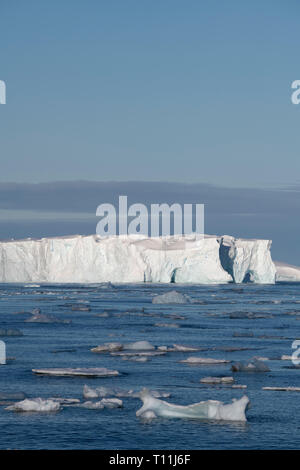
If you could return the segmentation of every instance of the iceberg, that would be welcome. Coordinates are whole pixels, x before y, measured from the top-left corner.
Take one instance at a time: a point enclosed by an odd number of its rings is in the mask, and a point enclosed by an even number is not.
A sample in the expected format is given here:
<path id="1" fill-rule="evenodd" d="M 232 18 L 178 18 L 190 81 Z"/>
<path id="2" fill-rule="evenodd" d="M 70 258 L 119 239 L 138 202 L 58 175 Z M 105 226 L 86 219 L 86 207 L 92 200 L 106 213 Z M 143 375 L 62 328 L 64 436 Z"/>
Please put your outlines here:
<path id="1" fill-rule="evenodd" d="M 148 282 L 161 283 L 185 283 L 208 284 L 233 282 L 240 283 L 246 280 L 258 283 L 274 283 L 276 270 L 271 258 L 270 250 L 271 240 L 244 240 L 226 236 L 219 237 L 206 235 L 203 239 L 195 240 L 195 236 L 150 238 L 142 235 L 129 235 L 102 237 L 95 235 L 85 236 L 76 235 L 72 236 L 36 239 L 0 241 L 0 282 L 40 283 L 44 282 L 63 283 L 101 283 L 105 282 L 126 283 Z"/>
<path id="2" fill-rule="evenodd" d="M 225 404 L 219 401 L 213 400 L 204 401 L 186 406 L 180 405 L 176 405 L 154 398 L 146 389 L 141 392 L 140 397 L 144 405 L 136 413 L 136 417 L 147 418 L 154 418 L 154 415 L 158 417 L 175 418 L 184 418 L 205 419 L 216 420 L 239 421 L 246 421 L 245 411 L 249 402 L 249 397 L 245 396 L 238 400 L 234 400 L 231 404 Z"/>
<path id="3" fill-rule="evenodd" d="M 295 266 L 287 264 L 280 262 L 274 262 L 276 269 L 276 281 L 281 282 L 300 282 L 300 267 Z"/>

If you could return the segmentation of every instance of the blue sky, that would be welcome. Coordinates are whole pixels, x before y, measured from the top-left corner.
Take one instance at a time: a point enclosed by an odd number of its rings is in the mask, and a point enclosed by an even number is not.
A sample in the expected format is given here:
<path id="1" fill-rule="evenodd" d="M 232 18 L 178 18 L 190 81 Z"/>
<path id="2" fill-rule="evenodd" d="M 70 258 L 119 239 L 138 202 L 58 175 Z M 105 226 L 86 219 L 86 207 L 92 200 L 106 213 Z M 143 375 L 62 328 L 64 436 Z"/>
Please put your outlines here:
<path id="1" fill-rule="evenodd" d="M 128 180 L 198 182 L 235 186 L 269 187 L 298 183 L 300 170 L 299 147 L 300 106 L 291 105 L 291 82 L 300 78 L 299 63 L 299 2 L 270 0 L 245 2 L 234 0 L 179 1 L 107 0 L 22 1 L 0 0 L 0 78 L 7 83 L 7 105 L 0 107 L 1 167 L 0 181 L 34 182 L 74 180 L 124 181 Z"/>
<path id="2" fill-rule="evenodd" d="M 295 255 L 298 242 L 300 201 L 299 197 L 300 169 L 299 147 L 300 105 L 291 104 L 291 83 L 300 78 L 299 57 L 299 21 L 300 5 L 297 0 L 265 0 L 261 1 L 219 0 L 105 0 L 22 1 L 0 0 L 0 77 L 7 85 L 7 104 L 0 107 L 0 238 L 55 235 L 96 232 L 95 210 L 100 203 L 112 201 L 126 190 L 133 202 L 192 202 L 206 204 L 206 232 L 247 237 L 272 238 L 274 258 L 300 264 L 300 255 Z"/>

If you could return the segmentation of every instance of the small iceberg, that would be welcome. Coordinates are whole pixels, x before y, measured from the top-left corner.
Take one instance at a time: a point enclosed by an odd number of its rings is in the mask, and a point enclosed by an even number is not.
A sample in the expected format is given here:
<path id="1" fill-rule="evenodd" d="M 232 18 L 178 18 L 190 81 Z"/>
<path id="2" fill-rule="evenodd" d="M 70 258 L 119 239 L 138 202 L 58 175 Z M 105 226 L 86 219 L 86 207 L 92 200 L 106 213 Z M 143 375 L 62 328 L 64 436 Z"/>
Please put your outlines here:
<path id="1" fill-rule="evenodd" d="M 210 420 L 242 421 L 246 421 L 246 416 L 245 412 L 249 402 L 249 398 L 245 396 L 238 400 L 233 400 L 232 404 L 225 404 L 219 401 L 213 400 L 204 401 L 186 406 L 180 405 L 176 405 L 154 398 L 145 388 L 140 395 L 143 405 L 136 413 L 136 417 L 147 418 L 154 418 L 154 415 L 158 417 L 175 418 L 188 418 Z"/>
<path id="2" fill-rule="evenodd" d="M 153 297 L 152 302 L 154 304 L 182 304 L 191 303 L 192 301 L 190 297 L 188 295 L 179 293 L 175 290 L 172 290 L 172 291 Z"/>
<path id="3" fill-rule="evenodd" d="M 74 376 L 97 377 L 102 377 L 115 376 L 119 375 L 119 372 L 115 370 L 111 370 L 104 368 L 50 368 L 48 369 L 32 369 L 32 372 L 38 375 L 64 376 L 69 377 Z"/>
<path id="4" fill-rule="evenodd" d="M 48 399 L 36 398 L 31 399 L 26 399 L 22 401 L 16 403 L 5 408 L 6 410 L 20 412 L 55 412 L 60 410 L 61 406 L 59 402 L 52 400 Z"/>

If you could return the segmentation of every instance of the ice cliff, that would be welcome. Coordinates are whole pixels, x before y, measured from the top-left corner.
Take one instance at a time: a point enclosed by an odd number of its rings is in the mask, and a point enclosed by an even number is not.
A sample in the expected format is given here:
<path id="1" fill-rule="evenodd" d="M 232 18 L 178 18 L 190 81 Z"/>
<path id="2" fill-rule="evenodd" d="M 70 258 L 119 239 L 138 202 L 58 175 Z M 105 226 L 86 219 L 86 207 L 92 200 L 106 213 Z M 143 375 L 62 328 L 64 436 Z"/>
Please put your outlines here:
<path id="1" fill-rule="evenodd" d="M 192 236 L 178 237 L 150 238 L 135 235 L 127 236 L 100 238 L 98 235 L 84 236 L 77 235 L 65 237 L 2 241 L 0 245 L 0 282 L 76 282 L 80 283 L 111 282 L 124 282 L 201 283 L 205 284 L 234 282 L 240 283 L 246 280 L 258 283 L 274 283 L 276 271 L 270 255 L 271 242 L 267 240 L 244 240 L 226 236 L 206 236 L 196 242 Z"/>

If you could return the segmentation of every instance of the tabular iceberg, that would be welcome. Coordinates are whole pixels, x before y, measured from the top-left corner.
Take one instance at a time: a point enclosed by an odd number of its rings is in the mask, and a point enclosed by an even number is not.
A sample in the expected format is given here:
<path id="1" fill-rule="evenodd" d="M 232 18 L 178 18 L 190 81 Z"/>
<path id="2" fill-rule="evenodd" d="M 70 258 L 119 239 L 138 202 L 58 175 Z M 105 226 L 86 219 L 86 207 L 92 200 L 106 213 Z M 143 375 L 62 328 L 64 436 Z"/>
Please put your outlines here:
<path id="1" fill-rule="evenodd" d="M 193 236 L 149 238 L 141 235 L 119 236 L 102 238 L 96 235 L 86 236 L 77 236 L 6 241 L 0 242 L 0 282 L 67 282 L 90 283 L 113 282 L 118 283 L 127 282 L 197 283 L 201 284 L 234 282 L 239 283 L 248 280 L 258 283 L 274 283 L 276 271 L 270 255 L 271 242 L 267 240 L 244 240 L 226 236 L 207 236 L 197 241 Z"/>

